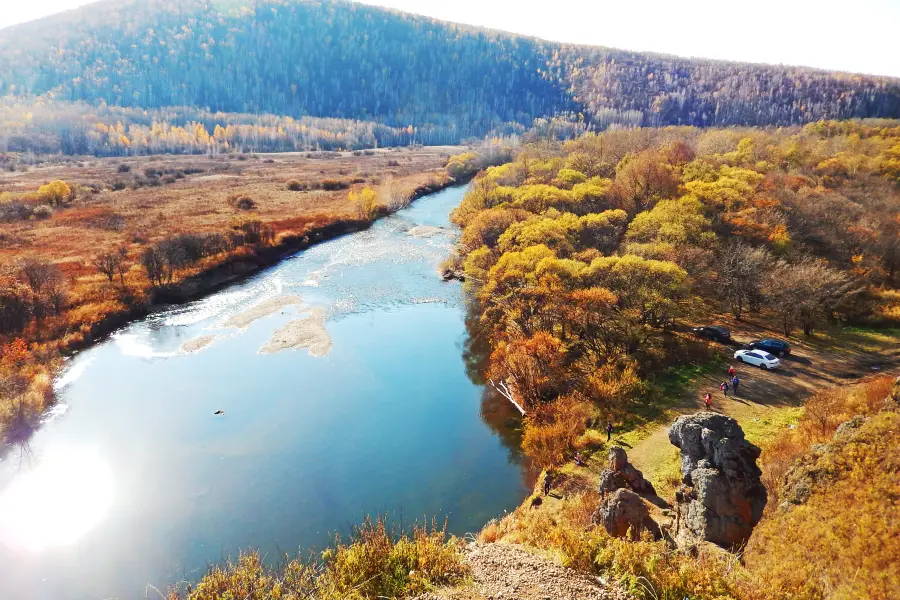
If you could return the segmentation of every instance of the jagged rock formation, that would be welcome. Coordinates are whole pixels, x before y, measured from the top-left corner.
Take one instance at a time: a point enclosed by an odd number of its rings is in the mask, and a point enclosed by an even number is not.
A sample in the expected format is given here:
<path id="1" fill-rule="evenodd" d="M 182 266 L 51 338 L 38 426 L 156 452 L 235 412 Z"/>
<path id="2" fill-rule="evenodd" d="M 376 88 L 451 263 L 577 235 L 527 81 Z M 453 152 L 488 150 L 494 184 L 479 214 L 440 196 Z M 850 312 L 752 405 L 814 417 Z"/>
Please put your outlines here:
<path id="1" fill-rule="evenodd" d="M 599 487 L 600 494 L 611 493 L 621 488 L 629 489 L 642 496 L 657 496 L 656 492 L 651 483 L 644 478 L 642 472 L 631 465 L 623 448 L 614 445 L 609 451 L 607 468 L 601 473 Z"/>
<path id="2" fill-rule="evenodd" d="M 647 530 L 658 540 L 661 536 L 660 526 L 652 519 L 646 503 L 639 495 L 632 491 L 625 489 L 618 489 L 605 499 L 601 504 L 595 519 L 606 529 L 610 535 L 617 537 L 629 537 L 633 540 L 638 540 L 642 531 Z"/>
<path id="3" fill-rule="evenodd" d="M 760 479 L 761 472 L 756 463 L 761 449 L 745 440 L 743 431 L 734 419 L 714 413 L 703 412 L 693 415 L 679 417 L 669 431 L 670 442 L 681 450 L 683 487 L 676 493 L 677 512 L 676 541 L 683 545 L 705 540 L 729 549 L 741 547 L 749 538 L 754 526 L 759 522 L 767 501 L 767 493 Z"/>
<path id="4" fill-rule="evenodd" d="M 608 533 L 616 537 L 628 537 L 639 539 L 641 532 L 647 530 L 657 539 L 661 537 L 660 525 L 651 516 L 648 501 L 659 506 L 666 505 L 657 495 L 651 483 L 644 478 L 641 472 L 631 465 L 623 448 L 615 446 L 609 449 L 607 468 L 600 475 L 599 491 L 604 498 L 594 517 L 595 522 L 602 524 Z"/>

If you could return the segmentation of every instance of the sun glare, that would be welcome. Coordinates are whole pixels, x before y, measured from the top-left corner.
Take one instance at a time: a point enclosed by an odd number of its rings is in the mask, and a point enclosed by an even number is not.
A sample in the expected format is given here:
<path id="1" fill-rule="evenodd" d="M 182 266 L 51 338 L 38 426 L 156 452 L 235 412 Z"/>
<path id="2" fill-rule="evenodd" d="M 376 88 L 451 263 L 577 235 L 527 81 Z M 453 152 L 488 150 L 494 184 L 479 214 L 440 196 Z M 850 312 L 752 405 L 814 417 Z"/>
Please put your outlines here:
<path id="1" fill-rule="evenodd" d="M 16 477 L 0 494 L 0 542 L 15 551 L 39 552 L 49 548 L 70 545 L 87 533 L 103 516 L 111 504 L 113 487 L 111 472 L 103 460 L 94 453 L 81 450 L 50 453 L 32 470 Z"/>

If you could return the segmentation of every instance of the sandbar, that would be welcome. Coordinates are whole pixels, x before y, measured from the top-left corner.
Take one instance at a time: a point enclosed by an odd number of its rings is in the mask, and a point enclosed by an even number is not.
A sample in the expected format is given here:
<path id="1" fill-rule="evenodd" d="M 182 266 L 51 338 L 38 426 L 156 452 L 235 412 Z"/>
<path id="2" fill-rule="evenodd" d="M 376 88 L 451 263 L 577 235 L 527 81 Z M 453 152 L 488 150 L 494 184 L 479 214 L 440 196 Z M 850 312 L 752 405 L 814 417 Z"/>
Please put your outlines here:
<path id="1" fill-rule="evenodd" d="M 429 238 L 441 233 L 445 230 L 441 227 L 433 226 L 420 225 L 411 228 L 407 232 L 408 235 L 419 238 Z"/>
<path id="2" fill-rule="evenodd" d="M 298 296 L 278 296 L 280 297 L 271 298 L 238 314 L 231 316 L 224 324 L 225 327 L 234 327 L 245 329 L 251 324 L 257 320 L 270 315 L 278 311 L 287 306 L 294 305 L 301 305 L 303 300 Z"/>
<path id="3" fill-rule="evenodd" d="M 331 350 L 332 341 L 325 326 L 325 311 L 321 308 L 311 308 L 309 317 L 293 320 L 282 328 L 274 332 L 268 344 L 260 348 L 260 353 L 267 354 L 278 352 L 282 350 L 308 348 L 309 354 L 313 356 L 323 356 Z"/>
<path id="4" fill-rule="evenodd" d="M 185 342 L 181 347 L 181 351 L 189 353 L 200 351 L 210 345 L 220 337 L 215 335 L 204 335 Z"/>

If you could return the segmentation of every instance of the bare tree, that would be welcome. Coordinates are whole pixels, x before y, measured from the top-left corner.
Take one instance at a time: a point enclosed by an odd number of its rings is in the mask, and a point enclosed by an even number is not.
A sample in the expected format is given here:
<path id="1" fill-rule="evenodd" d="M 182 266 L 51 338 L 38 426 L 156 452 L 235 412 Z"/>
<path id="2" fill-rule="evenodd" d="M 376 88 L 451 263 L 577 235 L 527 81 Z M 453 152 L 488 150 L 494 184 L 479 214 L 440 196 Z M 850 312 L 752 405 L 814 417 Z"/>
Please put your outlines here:
<path id="1" fill-rule="evenodd" d="M 122 259 L 120 254 L 117 252 L 115 253 L 103 253 L 97 256 L 94 261 L 93 264 L 96 269 L 107 277 L 109 283 L 112 283 L 115 276 L 118 271 Z"/>
<path id="2" fill-rule="evenodd" d="M 392 175 L 386 175 L 383 179 L 380 187 L 381 203 L 388 207 L 389 212 L 396 212 L 408 206 L 412 199 L 412 195 L 403 187 L 401 183 L 395 180 Z"/>
<path id="3" fill-rule="evenodd" d="M 141 263 L 145 270 L 151 285 L 155 287 L 163 284 L 164 280 L 170 280 L 171 276 L 168 272 L 166 261 L 162 253 L 154 246 L 146 247 L 141 256 Z"/>
<path id="4" fill-rule="evenodd" d="M 40 294 L 44 288 L 54 280 L 60 277 L 59 267 L 43 259 L 34 257 L 27 257 L 19 260 L 19 267 L 22 277 L 27 285 L 31 288 L 34 293 Z"/>
<path id="5" fill-rule="evenodd" d="M 761 303 L 763 295 L 762 290 L 765 276 L 772 266 L 773 260 L 771 255 L 765 248 L 755 248 L 741 241 L 728 243 L 720 254 L 718 264 L 718 274 L 719 292 L 726 301 L 735 318 L 740 320 L 745 309 L 756 310 Z"/>
<path id="6" fill-rule="evenodd" d="M 48 307 L 58 314 L 61 310 L 67 297 L 67 282 L 61 270 L 57 265 L 36 257 L 23 258 L 19 263 L 20 272 L 25 282 L 31 289 L 36 299 L 34 306 L 35 316 L 40 319 Z"/>
<path id="7" fill-rule="evenodd" d="M 861 289 L 856 282 L 843 273 L 832 268 L 824 260 L 807 257 L 793 264 L 780 260 L 771 271 L 765 285 L 766 295 L 781 318 L 783 331 L 787 336 L 798 323 L 802 328 L 805 335 L 811 335 L 815 328 L 826 318 L 832 316 L 841 304 L 859 293 Z"/>
<path id="8" fill-rule="evenodd" d="M 116 250 L 119 258 L 117 265 L 117 269 L 122 287 L 125 288 L 125 282 L 124 277 L 125 273 L 129 270 L 130 266 L 126 261 L 127 257 L 127 248 L 123 246 Z"/>

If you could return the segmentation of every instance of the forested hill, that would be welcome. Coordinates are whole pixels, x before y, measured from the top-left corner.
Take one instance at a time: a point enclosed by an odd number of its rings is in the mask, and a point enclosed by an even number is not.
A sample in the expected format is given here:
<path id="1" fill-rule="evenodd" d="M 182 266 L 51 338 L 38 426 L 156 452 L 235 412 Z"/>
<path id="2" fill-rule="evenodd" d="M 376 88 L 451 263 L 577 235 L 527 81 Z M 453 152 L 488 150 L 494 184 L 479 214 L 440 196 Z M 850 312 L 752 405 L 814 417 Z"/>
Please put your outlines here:
<path id="1" fill-rule="evenodd" d="M 511 121 L 530 123 L 534 117 L 577 108 L 564 88 L 544 73 L 549 50 L 536 40 L 496 34 L 386 10 L 341 2 L 261 1 L 232 8 L 203 0 L 107 0 L 71 13 L 4 31 L 0 43 L 0 91 L 14 86 L 19 93 L 52 93 L 61 98 L 139 107 L 192 106 L 227 112 L 338 117 L 383 121 L 396 125 L 458 123 L 464 135 L 483 132 L 491 125 Z"/>
<path id="2" fill-rule="evenodd" d="M 453 24 L 359 4 L 295 0 L 106 0 L 66 13 L 0 31 L 0 94 L 21 96 L 52 95 L 55 99 L 144 108 L 187 106 L 226 112 L 346 118 L 380 122 L 390 125 L 440 128 L 445 142 L 480 134 L 508 122 L 529 126 L 534 118 L 569 112 L 580 113 L 597 126 L 619 123 L 630 125 L 785 125 L 831 118 L 900 117 L 900 80 L 796 68 L 707 61 L 559 44 Z"/>

